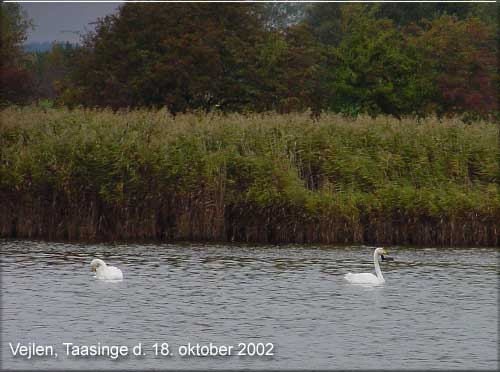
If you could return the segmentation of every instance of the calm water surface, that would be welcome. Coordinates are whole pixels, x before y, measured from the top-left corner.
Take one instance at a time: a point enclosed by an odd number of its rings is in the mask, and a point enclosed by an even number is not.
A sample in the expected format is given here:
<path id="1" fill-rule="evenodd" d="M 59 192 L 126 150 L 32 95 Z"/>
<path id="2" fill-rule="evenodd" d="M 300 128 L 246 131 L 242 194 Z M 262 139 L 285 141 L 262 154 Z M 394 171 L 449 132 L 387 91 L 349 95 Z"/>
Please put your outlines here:
<path id="1" fill-rule="evenodd" d="M 98 245 L 46 243 L 27 241 L 0 241 L 1 255 L 2 367 L 8 369 L 209 369 L 213 368 L 290 369 L 497 369 L 499 249 L 431 249 L 391 248 L 391 254 L 397 261 L 381 263 L 386 285 L 378 287 L 363 287 L 349 284 L 342 279 L 346 272 L 373 272 L 372 247 L 315 247 L 307 246 L 267 247 L 209 245 Z M 236 345 L 241 342 L 274 343 L 274 356 L 183 357 L 176 355 L 178 347 L 188 343 Z M 68 357 L 63 342 L 134 346 L 141 341 L 147 355 L 142 357 L 129 356 L 112 360 L 107 357 Z M 32 358 L 13 357 L 8 342 L 53 345 L 58 357 Z M 90 262 L 95 256 L 121 268 L 126 278 L 120 282 L 104 282 L 95 279 L 90 271 Z M 167 341 L 174 355 L 168 357 L 154 356 L 153 345 Z"/>

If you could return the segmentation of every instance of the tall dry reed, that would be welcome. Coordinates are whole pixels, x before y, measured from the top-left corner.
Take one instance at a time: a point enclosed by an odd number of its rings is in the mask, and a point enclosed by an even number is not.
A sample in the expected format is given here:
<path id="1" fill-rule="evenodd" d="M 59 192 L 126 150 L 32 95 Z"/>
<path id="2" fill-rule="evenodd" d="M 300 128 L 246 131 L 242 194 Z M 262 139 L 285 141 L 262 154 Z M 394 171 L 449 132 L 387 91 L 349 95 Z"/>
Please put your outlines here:
<path id="1" fill-rule="evenodd" d="M 491 123 L 466 124 L 457 119 L 415 121 L 410 119 L 400 121 L 386 117 L 351 120 L 335 115 L 325 115 L 315 121 L 305 114 L 219 115 L 193 114 L 171 117 L 166 111 L 112 111 L 11 109 L 1 111 L 0 138 L 0 237 L 84 240 L 181 240 L 322 243 L 363 243 L 431 245 L 499 245 L 500 216 L 498 127 Z"/>

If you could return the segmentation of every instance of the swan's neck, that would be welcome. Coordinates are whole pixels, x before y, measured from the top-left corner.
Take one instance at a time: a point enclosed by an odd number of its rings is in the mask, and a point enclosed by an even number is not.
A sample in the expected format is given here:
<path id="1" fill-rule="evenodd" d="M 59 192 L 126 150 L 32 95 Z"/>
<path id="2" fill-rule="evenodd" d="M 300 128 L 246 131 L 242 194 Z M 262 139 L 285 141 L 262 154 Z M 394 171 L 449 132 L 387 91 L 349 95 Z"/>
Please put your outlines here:
<path id="1" fill-rule="evenodd" d="M 374 264 L 377 277 L 382 284 L 383 282 L 384 284 L 385 280 L 382 274 L 379 264 L 378 258 L 378 254 L 376 253 L 374 253 Z"/>

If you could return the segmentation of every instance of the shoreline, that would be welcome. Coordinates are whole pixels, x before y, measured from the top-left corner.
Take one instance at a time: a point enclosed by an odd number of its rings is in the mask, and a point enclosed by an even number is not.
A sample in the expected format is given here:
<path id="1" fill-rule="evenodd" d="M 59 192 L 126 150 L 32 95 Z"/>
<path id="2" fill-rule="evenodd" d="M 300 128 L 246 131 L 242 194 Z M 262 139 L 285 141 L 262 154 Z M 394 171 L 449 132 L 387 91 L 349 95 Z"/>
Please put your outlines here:
<path id="1" fill-rule="evenodd" d="M 163 247 L 175 246 L 176 247 L 240 247 L 262 249 L 286 249 L 291 248 L 312 249 L 339 249 L 362 248 L 371 248 L 384 247 L 391 250 L 396 249 L 433 249 L 440 250 L 495 249 L 500 247 L 500 245 L 453 245 L 423 245 L 401 244 L 340 243 L 267 243 L 253 242 L 221 241 L 190 241 L 186 240 L 172 241 L 138 240 L 81 240 L 55 239 L 8 237 L 0 237 L 0 245 L 10 242 L 31 242 L 52 244 L 96 246 L 126 246 L 131 245 Z"/>

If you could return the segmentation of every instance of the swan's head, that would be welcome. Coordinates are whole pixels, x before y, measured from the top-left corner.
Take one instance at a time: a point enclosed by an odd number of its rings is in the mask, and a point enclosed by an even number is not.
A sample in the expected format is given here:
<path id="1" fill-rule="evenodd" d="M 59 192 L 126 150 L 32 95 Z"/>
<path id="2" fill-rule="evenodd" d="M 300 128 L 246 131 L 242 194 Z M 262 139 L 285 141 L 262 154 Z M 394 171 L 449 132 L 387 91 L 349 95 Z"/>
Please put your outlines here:
<path id="1" fill-rule="evenodd" d="M 377 248 L 375 251 L 375 255 L 379 256 L 384 255 L 388 255 L 388 252 L 383 248 Z"/>
<path id="2" fill-rule="evenodd" d="M 95 272 L 99 267 L 106 267 L 106 263 L 103 260 L 99 259 L 93 259 L 91 263 L 91 271 Z"/>

